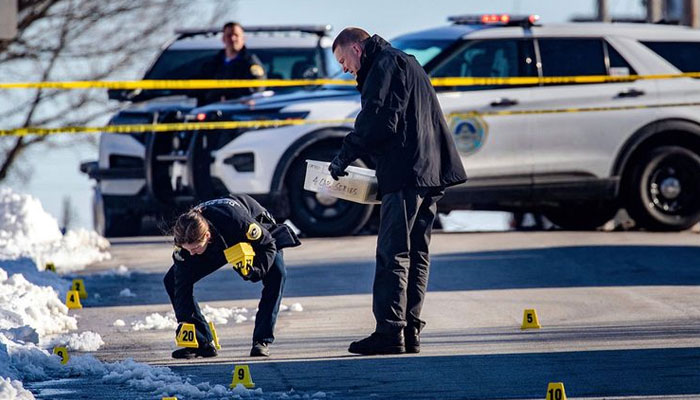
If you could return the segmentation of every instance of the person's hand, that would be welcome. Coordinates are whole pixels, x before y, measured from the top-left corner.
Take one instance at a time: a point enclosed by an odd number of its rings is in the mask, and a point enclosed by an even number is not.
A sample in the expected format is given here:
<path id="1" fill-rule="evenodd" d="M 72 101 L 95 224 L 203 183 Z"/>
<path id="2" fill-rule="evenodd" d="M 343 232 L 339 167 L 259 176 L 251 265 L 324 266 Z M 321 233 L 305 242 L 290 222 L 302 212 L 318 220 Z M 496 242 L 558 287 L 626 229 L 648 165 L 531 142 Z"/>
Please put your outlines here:
<path id="1" fill-rule="evenodd" d="M 332 161 L 329 166 L 329 171 L 332 178 L 336 181 L 338 181 L 340 177 L 349 175 L 345 170 L 346 166 L 337 155 Z"/>

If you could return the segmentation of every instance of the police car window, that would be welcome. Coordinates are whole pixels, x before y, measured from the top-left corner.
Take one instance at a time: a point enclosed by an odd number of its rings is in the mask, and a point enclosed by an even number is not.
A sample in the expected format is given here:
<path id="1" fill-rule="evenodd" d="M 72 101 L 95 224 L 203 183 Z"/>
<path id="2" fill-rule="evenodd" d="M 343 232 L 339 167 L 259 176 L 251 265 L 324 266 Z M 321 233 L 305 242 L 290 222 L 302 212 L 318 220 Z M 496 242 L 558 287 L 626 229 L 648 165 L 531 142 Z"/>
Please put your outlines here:
<path id="1" fill-rule="evenodd" d="M 204 50 L 168 50 L 164 51 L 145 76 L 144 79 L 170 79 L 174 80 L 183 79 L 190 79 L 201 70 L 203 64 L 216 54 L 219 51 L 215 49 L 208 49 Z"/>
<path id="2" fill-rule="evenodd" d="M 677 68 L 683 72 L 700 72 L 700 42 L 641 42 L 660 56 L 664 58 Z"/>
<path id="3" fill-rule="evenodd" d="M 264 49 L 256 49 L 252 51 L 260 60 L 266 72 L 268 79 L 311 79 L 323 76 L 321 56 L 315 48 L 268 48 Z"/>
<path id="4" fill-rule="evenodd" d="M 542 68 L 542 72 L 544 77 L 559 76 L 607 75 L 603 50 L 603 42 L 599 39 L 553 39 L 545 38 L 543 39 L 538 39 Z"/>
<path id="5" fill-rule="evenodd" d="M 636 75 L 636 72 L 618 52 L 608 43 L 606 43 L 608 53 L 609 61 L 609 75 L 614 76 L 621 76 Z"/>
<path id="6" fill-rule="evenodd" d="M 391 42 L 392 46 L 405 52 L 415 57 L 418 62 L 421 66 L 425 65 L 443 51 L 447 47 L 455 41 L 451 40 L 428 40 L 406 39 L 396 39 Z"/>
<path id="7" fill-rule="evenodd" d="M 506 77 L 529 76 L 533 73 L 525 68 L 525 61 L 528 57 L 524 54 L 531 44 L 526 44 L 525 41 L 513 39 L 486 40 L 469 42 L 449 57 L 434 69 L 431 74 L 432 77 Z M 452 88 L 456 90 L 482 90 L 502 87 L 495 85 L 469 86 Z"/>

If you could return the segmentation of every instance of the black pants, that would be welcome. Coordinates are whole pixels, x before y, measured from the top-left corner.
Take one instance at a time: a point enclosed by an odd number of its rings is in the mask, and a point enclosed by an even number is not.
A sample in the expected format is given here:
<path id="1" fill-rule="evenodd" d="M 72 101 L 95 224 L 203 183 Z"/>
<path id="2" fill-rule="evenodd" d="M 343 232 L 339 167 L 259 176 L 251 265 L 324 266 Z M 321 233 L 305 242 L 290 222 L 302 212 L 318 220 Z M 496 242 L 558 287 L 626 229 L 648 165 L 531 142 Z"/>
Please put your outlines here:
<path id="1" fill-rule="evenodd" d="M 443 190 L 406 188 L 396 192 L 385 194 L 381 199 L 380 222 L 376 254 L 376 267 L 373 291 L 373 311 L 376 321 L 376 332 L 398 334 L 405 326 L 420 331 L 426 323 L 420 317 L 428 281 L 429 269 L 429 248 L 432 226 L 437 214 L 437 202 L 443 195 Z"/>
<path id="2" fill-rule="evenodd" d="M 196 267 L 173 265 L 166 274 L 164 278 L 164 284 L 174 309 L 178 323 L 194 323 L 197 339 L 200 346 L 213 340 L 212 334 L 206 320 L 202 314 L 193 294 L 193 286 L 197 282 L 221 267 L 208 267 L 200 266 Z M 279 250 L 270 269 L 262 279 L 263 289 L 256 316 L 253 338 L 253 342 L 273 343 L 274 339 L 274 330 L 286 279 L 286 271 L 282 251 Z"/>

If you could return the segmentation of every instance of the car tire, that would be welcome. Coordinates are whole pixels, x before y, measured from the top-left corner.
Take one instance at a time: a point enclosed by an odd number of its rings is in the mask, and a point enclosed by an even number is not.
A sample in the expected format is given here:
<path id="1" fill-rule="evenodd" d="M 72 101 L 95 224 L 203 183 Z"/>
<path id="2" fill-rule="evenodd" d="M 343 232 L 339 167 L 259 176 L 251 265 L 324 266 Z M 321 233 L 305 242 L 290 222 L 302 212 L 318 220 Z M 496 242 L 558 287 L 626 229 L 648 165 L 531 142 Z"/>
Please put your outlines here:
<path id="1" fill-rule="evenodd" d="M 290 219 L 305 235 L 318 237 L 352 235 L 360 231 L 370 219 L 374 206 L 370 205 L 351 202 L 326 196 L 320 196 L 303 188 L 306 169 L 306 159 L 310 159 L 322 161 L 329 161 L 336 155 L 336 150 L 320 148 L 305 153 L 294 161 L 290 169 L 287 179 L 287 189 L 291 208 L 290 213 Z M 362 167 L 367 167 L 360 159 L 351 165 Z"/>
<path id="2" fill-rule="evenodd" d="M 626 209 L 638 227 L 653 231 L 679 231 L 687 229 L 700 221 L 700 156 L 691 150 L 677 146 L 663 146 L 651 150 L 638 159 L 627 178 L 625 183 Z"/>
<path id="3" fill-rule="evenodd" d="M 96 232 L 105 237 L 116 237 L 135 236 L 139 235 L 141 228 L 142 217 L 138 215 L 127 214 L 121 210 L 115 209 L 105 204 L 104 198 L 97 187 L 94 191 L 93 206 L 93 224 Z"/>
<path id="4" fill-rule="evenodd" d="M 588 203 L 577 203 L 573 204 L 564 204 L 559 207 L 550 209 L 545 212 L 545 215 L 552 223 L 565 230 L 581 230 L 586 231 L 595 230 L 614 217 L 618 209 L 612 205 L 608 204 Z"/>

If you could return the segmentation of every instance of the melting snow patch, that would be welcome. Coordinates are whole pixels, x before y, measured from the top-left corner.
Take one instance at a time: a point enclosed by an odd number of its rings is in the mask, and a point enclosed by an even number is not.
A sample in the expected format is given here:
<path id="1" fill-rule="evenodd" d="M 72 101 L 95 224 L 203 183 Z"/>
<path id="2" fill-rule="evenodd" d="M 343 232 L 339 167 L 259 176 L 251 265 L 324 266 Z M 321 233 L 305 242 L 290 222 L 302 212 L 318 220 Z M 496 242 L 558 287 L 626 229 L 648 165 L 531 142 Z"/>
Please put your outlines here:
<path id="1" fill-rule="evenodd" d="M 124 265 L 120 265 L 119 267 L 106 271 L 99 273 L 100 276 L 107 277 L 112 277 L 117 276 L 129 278 L 130 277 L 132 272 Z"/>
<path id="2" fill-rule="evenodd" d="M 294 312 L 299 312 L 303 311 L 303 308 L 301 304 L 299 303 L 295 303 L 290 306 L 290 310 Z"/>
<path id="3" fill-rule="evenodd" d="M 78 333 L 63 334 L 49 339 L 46 343 L 42 342 L 41 345 L 45 348 L 52 348 L 55 346 L 67 346 L 70 350 L 86 352 L 98 350 L 104 343 L 100 335 L 94 332 L 88 331 Z"/>
<path id="4" fill-rule="evenodd" d="M 171 312 L 165 315 L 165 316 L 158 313 L 153 313 L 147 316 L 144 320 L 139 320 L 131 323 L 132 331 L 149 330 L 176 329 L 178 325 L 175 319 L 174 313 Z"/>
<path id="5" fill-rule="evenodd" d="M 121 291 L 120 290 L 119 296 L 124 297 L 136 297 L 136 293 L 135 295 L 129 288 L 126 288 Z"/>
<path id="6" fill-rule="evenodd" d="M 113 326 L 118 327 L 122 327 L 126 325 L 124 321 L 120 319 L 118 319 L 114 321 Z"/>
<path id="7" fill-rule="evenodd" d="M 241 323 L 249 319 L 244 315 L 249 311 L 245 308 L 216 308 L 205 305 L 202 311 L 203 314 L 208 321 L 212 321 L 216 324 L 227 324 L 229 319 L 234 319 L 235 323 Z"/>

